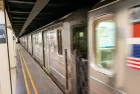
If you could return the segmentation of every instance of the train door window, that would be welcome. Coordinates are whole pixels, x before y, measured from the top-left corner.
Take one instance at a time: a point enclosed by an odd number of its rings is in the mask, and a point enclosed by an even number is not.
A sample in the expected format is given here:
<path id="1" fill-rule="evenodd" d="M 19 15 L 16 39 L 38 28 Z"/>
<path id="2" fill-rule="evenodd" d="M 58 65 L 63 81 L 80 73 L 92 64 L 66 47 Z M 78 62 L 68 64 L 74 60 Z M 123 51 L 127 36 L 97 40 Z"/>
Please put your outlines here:
<path id="1" fill-rule="evenodd" d="M 114 55 L 116 43 L 115 44 L 116 37 L 115 33 L 116 34 L 115 22 L 112 19 L 108 18 L 109 19 L 105 19 L 96 21 L 95 28 L 95 37 L 96 35 L 95 39 L 96 37 L 95 42 L 96 40 L 95 44 L 96 43 L 95 47 L 96 51 L 95 49 L 96 53 L 95 52 L 96 59 L 96 63 L 98 67 L 107 69 L 111 69 L 112 67 Z"/>
<path id="2" fill-rule="evenodd" d="M 42 33 L 39 33 L 38 36 L 38 44 L 41 48 L 42 46 Z"/>
<path id="3" fill-rule="evenodd" d="M 35 43 L 37 46 L 38 42 L 38 36 L 39 35 L 35 34 Z"/>
<path id="4" fill-rule="evenodd" d="M 34 45 L 36 40 L 35 39 L 35 35 L 33 35 L 33 41 Z"/>
<path id="5" fill-rule="evenodd" d="M 72 30 L 72 51 L 77 50 L 78 55 L 80 55 L 84 58 L 87 58 L 87 27 L 85 26 L 77 26 L 79 27 L 74 27 Z"/>
<path id="6" fill-rule="evenodd" d="M 62 30 L 58 29 L 57 32 L 57 37 L 58 49 L 58 54 L 61 55 L 63 54 L 62 45 Z"/>

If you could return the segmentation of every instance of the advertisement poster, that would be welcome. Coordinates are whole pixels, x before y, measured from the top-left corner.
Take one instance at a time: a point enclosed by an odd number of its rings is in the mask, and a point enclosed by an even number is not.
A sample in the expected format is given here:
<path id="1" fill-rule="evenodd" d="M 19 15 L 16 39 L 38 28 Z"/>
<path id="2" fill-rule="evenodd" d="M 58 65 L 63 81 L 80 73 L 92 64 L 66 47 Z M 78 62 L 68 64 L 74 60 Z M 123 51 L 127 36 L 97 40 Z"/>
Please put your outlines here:
<path id="1" fill-rule="evenodd" d="M 6 43 L 5 30 L 5 25 L 4 24 L 0 24 L 0 44 Z"/>
<path id="2" fill-rule="evenodd" d="M 140 39 L 140 8 L 139 6 L 137 7 L 131 8 L 130 11 L 130 16 L 131 14 L 130 18 L 132 19 L 130 19 L 132 27 L 131 34 L 130 38 L 129 36 L 129 41 L 127 42 L 130 47 L 130 49 L 127 49 L 130 51 L 129 56 L 128 54 L 126 61 L 128 62 L 126 63 L 128 67 L 133 69 L 140 70 L 140 64 L 138 64 L 140 60 L 140 41 L 139 43 Z"/>

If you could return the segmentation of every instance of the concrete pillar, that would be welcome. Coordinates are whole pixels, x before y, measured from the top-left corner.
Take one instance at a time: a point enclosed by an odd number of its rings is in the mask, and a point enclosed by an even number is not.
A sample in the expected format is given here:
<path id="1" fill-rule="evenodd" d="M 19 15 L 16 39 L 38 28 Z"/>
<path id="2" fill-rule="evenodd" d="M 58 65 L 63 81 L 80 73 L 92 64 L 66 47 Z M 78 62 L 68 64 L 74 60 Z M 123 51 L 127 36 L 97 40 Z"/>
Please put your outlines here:
<path id="1" fill-rule="evenodd" d="M 10 67 L 9 60 L 8 49 L 7 36 L 6 31 L 5 18 L 3 4 L 2 5 L 0 8 L 0 94 L 11 94 L 12 90 L 11 92 L 11 87 L 10 72 Z M 0 1 L 0 3 L 3 3 L 3 1 Z"/>
<path id="2" fill-rule="evenodd" d="M 15 50 L 14 45 L 15 47 L 14 43 L 15 44 L 14 42 L 13 31 L 7 28 L 8 42 L 9 49 L 8 47 L 9 51 L 9 55 L 10 61 L 10 68 L 14 68 L 15 66 L 15 56 L 14 56 L 16 51 Z"/>
<path id="3" fill-rule="evenodd" d="M 9 18 L 7 12 L 6 13 L 6 17 L 5 15 L 6 19 L 7 30 L 8 40 L 9 41 L 8 44 L 9 48 L 8 46 L 9 49 L 9 53 L 10 63 L 10 68 L 14 68 L 16 65 L 16 61 L 15 52 L 16 54 L 15 47 L 15 40 L 16 38 L 13 31 Z"/>

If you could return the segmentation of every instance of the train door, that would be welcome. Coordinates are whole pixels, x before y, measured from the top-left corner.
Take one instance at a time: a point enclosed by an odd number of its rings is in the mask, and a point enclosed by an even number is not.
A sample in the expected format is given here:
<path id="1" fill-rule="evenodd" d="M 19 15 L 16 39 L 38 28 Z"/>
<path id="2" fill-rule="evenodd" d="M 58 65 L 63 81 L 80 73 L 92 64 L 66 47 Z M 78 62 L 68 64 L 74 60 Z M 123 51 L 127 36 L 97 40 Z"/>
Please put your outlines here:
<path id="1" fill-rule="evenodd" d="M 82 25 L 78 26 L 77 26 L 72 29 L 72 51 L 75 51 L 76 49 L 75 62 L 75 67 L 76 71 L 75 69 L 76 78 L 75 76 L 76 82 L 75 87 L 77 88 L 76 91 L 77 93 L 75 94 L 88 94 L 88 67 L 87 52 L 87 26 L 85 25 L 80 26 Z"/>
<path id="2" fill-rule="evenodd" d="M 27 42 L 27 51 L 29 51 L 29 46 L 28 48 L 29 45 L 28 44 L 29 40 L 28 42 L 28 36 L 26 37 L 27 39 L 26 38 Z"/>
<path id="3" fill-rule="evenodd" d="M 32 50 L 33 48 L 32 53 L 33 57 L 35 53 L 35 45 L 36 37 L 35 39 L 36 35 L 35 33 L 33 36 L 32 34 Z"/>
<path id="4" fill-rule="evenodd" d="M 43 35 L 44 39 L 44 56 L 45 64 L 44 64 L 47 71 L 48 72 L 49 72 L 49 68 L 50 64 L 49 66 L 50 58 L 50 49 L 49 42 L 50 44 L 49 36 L 49 32 L 46 31 L 46 33 L 45 31 Z"/>
<path id="5" fill-rule="evenodd" d="M 31 35 L 31 53 L 33 56 L 33 35 Z"/>

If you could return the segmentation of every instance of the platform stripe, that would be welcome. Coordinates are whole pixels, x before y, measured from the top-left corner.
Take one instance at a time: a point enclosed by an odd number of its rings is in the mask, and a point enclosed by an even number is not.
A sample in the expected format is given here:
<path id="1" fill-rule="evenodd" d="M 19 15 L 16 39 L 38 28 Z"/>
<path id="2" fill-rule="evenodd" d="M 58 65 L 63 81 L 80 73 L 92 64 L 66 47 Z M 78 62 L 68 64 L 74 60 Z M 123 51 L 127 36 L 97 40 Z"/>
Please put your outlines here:
<path id="1" fill-rule="evenodd" d="M 30 94 L 30 92 L 28 84 L 27 79 L 23 65 L 22 59 L 21 56 L 19 49 L 18 52 L 20 57 L 20 61 L 22 69 L 22 71 L 24 79 L 26 89 L 27 93 L 28 94 Z"/>
<path id="2" fill-rule="evenodd" d="M 35 85 L 30 72 L 26 63 L 26 61 L 23 56 L 22 52 L 21 51 L 21 55 L 24 61 L 24 64 L 26 68 L 30 81 L 34 90 L 34 93 L 37 94 L 38 94 L 38 92 Z"/>

